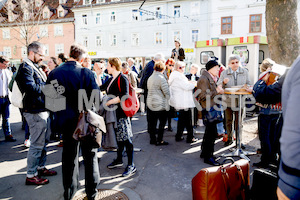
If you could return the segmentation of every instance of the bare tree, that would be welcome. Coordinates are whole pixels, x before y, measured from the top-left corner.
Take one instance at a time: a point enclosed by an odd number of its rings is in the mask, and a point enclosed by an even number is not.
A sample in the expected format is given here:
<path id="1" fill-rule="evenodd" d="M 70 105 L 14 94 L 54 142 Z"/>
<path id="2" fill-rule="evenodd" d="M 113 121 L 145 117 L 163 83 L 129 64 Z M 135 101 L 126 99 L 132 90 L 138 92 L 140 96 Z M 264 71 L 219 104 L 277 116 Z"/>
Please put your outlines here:
<path id="1" fill-rule="evenodd" d="M 298 57 L 299 53 L 300 40 L 299 39 L 299 33 L 297 15 L 297 0 L 267 0 L 266 9 L 266 26 L 269 48 L 270 56 L 275 62 L 289 66 L 293 63 L 294 60 Z"/>
<path id="2" fill-rule="evenodd" d="M 43 15 L 43 11 L 45 6 L 44 0 L 37 1 L 31 0 L 8 0 L 5 4 L 1 10 L 0 17 L 0 27 L 4 28 L 8 28 L 12 31 L 11 38 L 16 40 L 23 46 L 27 47 L 31 42 L 40 40 L 42 37 L 47 36 L 43 34 L 49 34 L 45 32 L 40 32 L 40 25 L 49 23 L 49 18 L 44 19 Z"/>

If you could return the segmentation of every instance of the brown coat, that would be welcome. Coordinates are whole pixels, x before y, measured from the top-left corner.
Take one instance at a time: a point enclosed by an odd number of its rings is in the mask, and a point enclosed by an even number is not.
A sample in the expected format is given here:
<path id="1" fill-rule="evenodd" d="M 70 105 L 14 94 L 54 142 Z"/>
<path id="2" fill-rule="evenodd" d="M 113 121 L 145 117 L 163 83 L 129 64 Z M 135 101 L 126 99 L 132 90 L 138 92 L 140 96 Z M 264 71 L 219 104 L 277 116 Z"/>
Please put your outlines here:
<path id="1" fill-rule="evenodd" d="M 200 104 L 203 109 L 207 109 L 209 110 L 212 106 L 216 104 L 214 100 L 214 97 L 218 94 L 216 88 L 217 86 L 215 82 L 210 75 L 205 69 L 202 74 L 197 83 L 197 91 L 200 92 L 198 96 L 198 99 Z M 208 96 L 211 98 L 207 99 L 207 97 Z M 209 100 L 211 102 L 206 102 Z M 209 105 L 206 104 L 209 103 Z M 205 107 L 208 106 L 208 108 Z"/>

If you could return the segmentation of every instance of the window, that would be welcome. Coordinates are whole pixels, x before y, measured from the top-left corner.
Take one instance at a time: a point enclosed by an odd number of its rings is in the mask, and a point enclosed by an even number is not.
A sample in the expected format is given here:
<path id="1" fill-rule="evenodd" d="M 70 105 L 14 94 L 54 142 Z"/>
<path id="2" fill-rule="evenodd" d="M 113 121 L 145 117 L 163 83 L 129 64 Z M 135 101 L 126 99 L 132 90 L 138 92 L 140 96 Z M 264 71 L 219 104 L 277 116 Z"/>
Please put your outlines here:
<path id="1" fill-rule="evenodd" d="M 248 65 L 249 58 L 248 60 L 249 56 L 249 49 L 248 51 L 247 46 L 234 46 L 232 53 L 233 54 L 238 55 L 239 57 L 240 62 L 243 67 L 246 67 L 247 63 Z"/>
<path id="2" fill-rule="evenodd" d="M 96 47 L 101 47 L 102 45 L 102 40 L 101 36 L 96 36 Z"/>
<path id="3" fill-rule="evenodd" d="M 161 19 L 162 17 L 161 13 L 162 13 L 161 7 L 156 7 L 156 11 L 155 12 L 156 18 Z"/>
<path id="4" fill-rule="evenodd" d="M 61 10 L 59 12 L 59 17 L 64 17 L 64 12 L 65 11 Z"/>
<path id="5" fill-rule="evenodd" d="M 40 37 L 48 37 L 48 26 L 40 26 Z"/>
<path id="6" fill-rule="evenodd" d="M 111 41 L 110 42 L 111 46 L 117 46 L 117 35 L 116 34 L 112 34 L 110 38 Z"/>
<path id="7" fill-rule="evenodd" d="M 48 11 L 44 11 L 43 14 L 43 18 L 45 19 L 49 18 L 48 15 Z"/>
<path id="8" fill-rule="evenodd" d="M 21 27 L 20 30 L 20 38 L 25 39 L 27 35 L 25 28 L 26 27 Z"/>
<path id="9" fill-rule="evenodd" d="M 21 54 L 22 58 L 28 57 L 27 56 L 27 49 L 24 45 L 21 49 Z"/>
<path id="10" fill-rule="evenodd" d="M 87 15 L 85 14 L 83 15 L 82 16 L 82 21 L 84 25 L 87 25 L 88 24 Z"/>
<path id="11" fill-rule="evenodd" d="M 162 36 L 162 32 L 156 32 L 155 35 L 155 44 L 162 44 L 163 40 Z"/>
<path id="12" fill-rule="evenodd" d="M 191 2 L 191 16 L 195 16 L 200 15 L 200 2 Z"/>
<path id="13" fill-rule="evenodd" d="M 45 56 L 49 56 L 49 44 L 44 44 L 45 50 Z"/>
<path id="14" fill-rule="evenodd" d="M 111 12 L 110 21 L 111 23 L 115 23 L 116 21 L 116 17 L 115 12 Z"/>
<path id="15" fill-rule="evenodd" d="M 200 62 L 203 66 L 204 65 L 209 61 L 211 57 L 214 57 L 214 52 L 212 51 L 202 51 L 200 54 Z"/>
<path id="16" fill-rule="evenodd" d="M 84 5 L 88 5 L 92 3 L 90 2 L 93 0 L 84 0 Z"/>
<path id="17" fill-rule="evenodd" d="M 40 0 L 36 0 L 35 3 L 36 7 L 40 7 L 41 3 Z"/>
<path id="18" fill-rule="evenodd" d="M 101 20 L 100 13 L 97 13 L 96 16 L 96 24 L 100 24 L 100 18 Z"/>
<path id="19" fill-rule="evenodd" d="M 83 38 L 83 45 L 86 47 L 88 47 L 88 38 L 89 37 L 85 36 Z"/>
<path id="20" fill-rule="evenodd" d="M 54 35 L 55 36 L 63 36 L 63 25 L 55 25 L 54 28 L 54 32 L 55 30 Z"/>
<path id="21" fill-rule="evenodd" d="M 2 29 L 3 39 L 10 39 L 10 30 L 8 29 Z"/>
<path id="22" fill-rule="evenodd" d="M 13 22 L 14 20 L 13 14 L 9 14 L 8 18 L 9 22 Z"/>
<path id="23" fill-rule="evenodd" d="M 181 40 L 181 32 L 179 31 L 174 31 L 174 40 L 173 41 L 177 39 Z"/>
<path id="24" fill-rule="evenodd" d="M 139 46 L 139 34 L 137 33 L 133 33 L 131 39 L 132 37 L 131 42 L 132 46 Z"/>
<path id="25" fill-rule="evenodd" d="M 65 0 L 59 0 L 59 4 L 65 4 Z"/>
<path id="26" fill-rule="evenodd" d="M 180 16 L 180 6 L 174 6 L 174 16 L 175 18 L 179 18 Z"/>
<path id="27" fill-rule="evenodd" d="M 135 10 L 132 10 L 132 21 L 139 21 L 139 13 L 137 9 L 133 9 Z"/>
<path id="28" fill-rule="evenodd" d="M 250 15 L 250 29 L 249 27 L 250 31 L 248 32 L 252 33 L 261 32 L 261 28 L 262 14 L 257 14 L 253 15 Z"/>
<path id="29" fill-rule="evenodd" d="M 64 53 L 64 44 L 55 44 L 55 55 L 58 56 L 58 54 L 63 53 Z"/>
<path id="30" fill-rule="evenodd" d="M 5 53 L 5 55 L 9 58 L 11 58 L 11 47 L 3 47 L 3 49 Z"/>
<path id="31" fill-rule="evenodd" d="M 222 17 L 221 20 L 221 34 L 232 34 L 232 17 Z"/>
<path id="32" fill-rule="evenodd" d="M 199 30 L 192 30 L 192 43 L 196 43 L 194 42 L 198 41 L 199 34 Z"/>
<path id="33" fill-rule="evenodd" d="M 29 13 L 28 12 L 24 12 L 24 17 L 23 17 L 26 22 L 29 18 Z"/>

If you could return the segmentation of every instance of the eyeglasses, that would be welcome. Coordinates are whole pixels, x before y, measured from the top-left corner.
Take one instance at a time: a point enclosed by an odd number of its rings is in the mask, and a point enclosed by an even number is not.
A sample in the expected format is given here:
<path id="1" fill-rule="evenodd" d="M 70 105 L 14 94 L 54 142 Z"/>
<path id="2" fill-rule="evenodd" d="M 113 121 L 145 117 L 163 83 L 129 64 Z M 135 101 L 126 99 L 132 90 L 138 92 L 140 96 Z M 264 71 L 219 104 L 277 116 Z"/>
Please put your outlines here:
<path id="1" fill-rule="evenodd" d="M 37 52 L 34 52 L 34 53 L 40 55 L 38 56 L 43 57 L 45 56 Z"/>
<path id="2" fill-rule="evenodd" d="M 238 64 L 240 62 L 238 61 L 234 62 L 231 62 L 232 66 L 234 64 Z"/>
<path id="3" fill-rule="evenodd" d="M 173 66 L 175 65 L 170 65 L 169 63 L 169 66 Z"/>

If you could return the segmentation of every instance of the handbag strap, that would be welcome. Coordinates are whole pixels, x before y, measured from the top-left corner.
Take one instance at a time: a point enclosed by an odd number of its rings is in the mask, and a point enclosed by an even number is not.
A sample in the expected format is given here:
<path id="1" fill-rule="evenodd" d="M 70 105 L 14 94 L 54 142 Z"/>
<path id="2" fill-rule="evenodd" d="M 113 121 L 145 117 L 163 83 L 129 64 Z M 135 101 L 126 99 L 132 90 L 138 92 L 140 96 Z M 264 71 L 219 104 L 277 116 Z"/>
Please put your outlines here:
<path id="1" fill-rule="evenodd" d="M 227 199 L 229 199 L 230 191 L 230 179 L 228 173 L 227 173 L 225 168 L 222 165 L 221 170 L 222 178 L 223 180 L 226 193 Z M 245 179 L 243 173 L 243 172 L 240 166 L 235 163 L 236 164 L 234 164 L 237 169 L 237 172 L 242 181 L 241 184 L 241 189 L 242 191 L 241 190 L 242 199 L 245 199 L 246 195 L 245 193 L 246 187 Z"/>

